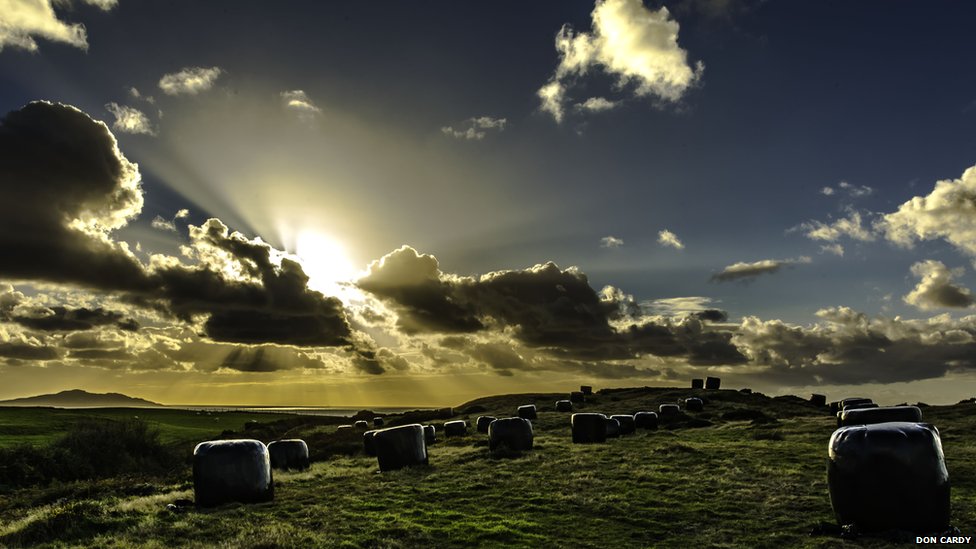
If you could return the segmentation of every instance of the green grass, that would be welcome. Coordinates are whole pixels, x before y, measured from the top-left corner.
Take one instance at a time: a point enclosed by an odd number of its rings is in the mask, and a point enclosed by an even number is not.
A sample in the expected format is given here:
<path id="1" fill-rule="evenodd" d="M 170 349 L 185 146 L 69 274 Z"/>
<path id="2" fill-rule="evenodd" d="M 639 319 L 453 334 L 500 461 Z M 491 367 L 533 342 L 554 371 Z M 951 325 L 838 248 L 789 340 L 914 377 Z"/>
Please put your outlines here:
<path id="1" fill-rule="evenodd" d="M 808 536 L 818 521 L 833 521 L 825 477 L 826 444 L 835 423 L 832 417 L 798 401 L 724 391 L 713 393 L 704 413 L 693 415 L 712 423 L 708 427 L 663 429 L 625 437 L 598 445 L 571 445 L 567 414 L 548 411 L 557 395 L 510 396 L 485 399 L 457 408 L 462 411 L 476 405 L 489 415 L 510 416 L 518 404 L 535 401 L 540 407 L 535 450 L 514 458 L 491 457 L 481 434 L 444 440 L 430 448 L 430 466 L 378 474 L 375 460 L 358 453 L 334 456 L 301 473 L 275 473 L 276 501 L 257 505 L 229 505 L 210 510 L 166 511 L 165 504 L 193 496 L 189 474 L 170 483 L 156 481 L 132 494 L 133 482 L 113 479 L 19 491 L 0 496 L 0 546 L 199 547 L 616 547 L 887 547 L 888 541 L 866 538 L 854 540 Z M 976 534 L 976 407 L 969 405 L 925 408 L 926 419 L 940 427 L 952 482 L 953 523 L 966 535 Z M 601 393 L 586 408 L 611 413 L 629 413 L 674 400 L 690 391 L 639 389 Z M 756 421 L 722 420 L 724 412 L 760 409 L 767 418 Z"/>

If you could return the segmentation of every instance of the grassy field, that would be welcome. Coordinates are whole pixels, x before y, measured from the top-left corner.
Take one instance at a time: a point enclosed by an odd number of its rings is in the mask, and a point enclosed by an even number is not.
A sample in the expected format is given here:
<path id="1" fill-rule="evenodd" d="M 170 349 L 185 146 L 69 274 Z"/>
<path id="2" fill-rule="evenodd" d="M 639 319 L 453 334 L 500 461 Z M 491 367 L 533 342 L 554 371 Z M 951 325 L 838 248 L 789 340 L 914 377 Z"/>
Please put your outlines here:
<path id="1" fill-rule="evenodd" d="M 430 466 L 378 474 L 375 460 L 358 453 L 358 433 L 345 440 L 328 425 L 287 421 L 287 435 L 306 437 L 314 454 L 323 455 L 320 446 L 336 450 L 304 473 L 275 473 L 276 501 L 257 505 L 229 505 L 209 510 L 166 511 L 166 504 L 193 496 L 188 468 L 166 479 L 108 479 L 18 490 L 0 496 L 0 546 L 195 547 L 755 547 L 886 547 L 889 541 L 867 538 L 810 537 L 809 533 L 820 521 L 833 522 L 825 478 L 826 445 L 835 419 L 798 399 L 711 391 L 705 410 L 672 426 L 595 445 L 571 445 L 568 414 L 549 411 L 558 395 L 527 395 L 486 398 L 458 407 L 458 418 L 475 419 L 477 415 L 512 416 L 517 405 L 535 402 L 543 412 L 535 423 L 536 449 L 520 456 L 492 457 L 482 434 L 443 440 L 430 447 Z M 976 458 L 974 404 L 924 408 L 925 418 L 940 428 L 952 482 L 952 522 L 965 535 L 976 535 Z M 690 395 L 692 391 L 645 389 L 603 391 L 590 400 L 584 410 L 630 414 Z M 271 434 L 256 430 L 247 435 L 272 440 Z"/>

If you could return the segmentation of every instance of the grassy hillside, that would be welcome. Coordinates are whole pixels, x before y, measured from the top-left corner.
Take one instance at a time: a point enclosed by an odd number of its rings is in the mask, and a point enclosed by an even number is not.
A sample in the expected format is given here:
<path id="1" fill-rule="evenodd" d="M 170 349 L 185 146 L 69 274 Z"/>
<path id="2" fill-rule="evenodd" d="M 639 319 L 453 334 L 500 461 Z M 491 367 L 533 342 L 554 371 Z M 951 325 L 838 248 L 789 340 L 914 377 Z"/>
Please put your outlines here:
<path id="1" fill-rule="evenodd" d="M 442 440 L 430 448 L 430 467 L 378 474 L 375 460 L 358 452 L 358 436 L 335 435 L 333 426 L 289 421 L 249 431 L 249 436 L 270 440 L 282 434 L 305 437 L 321 460 L 305 473 L 276 473 L 276 501 L 257 505 L 230 505 L 211 510 L 166 511 L 166 504 L 193 496 L 189 473 L 138 482 L 112 479 L 11 492 L 0 497 L 0 545 L 263 547 L 690 547 L 884 547 L 890 542 L 865 538 L 852 541 L 808 535 L 818 521 L 833 521 L 825 478 L 826 445 L 835 423 L 825 412 L 793 397 L 772 398 L 729 391 L 711 392 L 646 388 L 604 391 L 592 397 L 583 410 L 627 414 L 698 393 L 707 397 L 705 412 L 693 413 L 670 427 L 593 445 L 571 445 L 568 414 L 551 411 L 553 401 L 565 395 L 512 395 L 480 399 L 455 407 L 456 417 L 474 420 L 479 414 L 510 416 L 520 404 L 536 403 L 542 413 L 535 423 L 536 449 L 521 456 L 492 457 L 483 436 L 473 432 L 464 438 Z M 974 403 L 923 409 L 927 420 L 939 426 L 953 483 L 952 522 L 967 536 L 976 532 L 976 460 Z"/>

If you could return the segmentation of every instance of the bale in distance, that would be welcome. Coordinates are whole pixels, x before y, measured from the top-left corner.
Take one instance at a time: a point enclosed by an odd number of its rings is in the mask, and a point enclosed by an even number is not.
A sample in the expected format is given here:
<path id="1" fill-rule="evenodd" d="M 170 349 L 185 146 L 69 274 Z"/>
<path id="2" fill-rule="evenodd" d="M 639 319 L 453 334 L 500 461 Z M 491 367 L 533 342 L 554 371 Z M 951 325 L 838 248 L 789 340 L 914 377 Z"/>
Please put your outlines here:
<path id="1" fill-rule="evenodd" d="M 337 434 L 338 433 L 345 431 L 352 430 L 354 426 L 350 425 L 346 424 L 347 425 L 339 425 L 336 430 Z"/>
<path id="2" fill-rule="evenodd" d="M 703 389 L 704 387 L 704 379 L 699 378 L 695 378 L 691 380 L 691 388 L 694 389 Z"/>
<path id="3" fill-rule="evenodd" d="M 826 395 L 821 394 L 811 394 L 810 401 L 811 404 L 822 407 L 827 405 Z"/>
<path id="4" fill-rule="evenodd" d="M 829 441 L 827 477 L 831 504 L 838 521 L 841 525 L 855 524 L 860 531 L 871 532 L 894 530 L 906 530 L 918 533 L 942 532 L 948 528 L 950 512 L 950 485 L 938 430 L 930 424 L 901 422 L 841 427 L 834 432 Z"/>
<path id="5" fill-rule="evenodd" d="M 368 456 L 376 457 L 375 442 L 373 438 L 377 430 L 367 430 L 363 435 L 363 447 L 364 453 Z"/>
<path id="6" fill-rule="evenodd" d="M 555 404 L 555 410 L 558 412 L 571 412 L 573 409 L 573 403 L 569 400 L 558 400 Z"/>
<path id="7" fill-rule="evenodd" d="M 570 393 L 569 398 L 570 402 L 577 404 L 581 404 L 585 402 L 585 396 L 582 392 L 578 391 L 574 391 Z"/>
<path id="8" fill-rule="evenodd" d="M 650 430 L 657 429 L 658 425 L 658 414 L 654 412 L 641 411 L 634 414 L 635 428 L 649 429 Z"/>
<path id="9" fill-rule="evenodd" d="M 619 430 L 619 434 L 620 436 L 636 433 L 636 428 L 635 417 L 632 415 L 619 414 L 610 416 L 610 419 L 614 419 L 618 422 Z"/>
<path id="10" fill-rule="evenodd" d="M 487 434 L 491 422 L 496 420 L 496 418 L 492 416 L 479 416 L 476 421 L 476 429 L 478 433 L 482 433 Z"/>
<path id="11" fill-rule="evenodd" d="M 690 411 L 699 412 L 703 411 L 703 401 L 699 398 L 693 397 L 685 399 L 685 408 Z"/>
<path id="12" fill-rule="evenodd" d="M 593 393 L 593 388 L 592 386 L 582 385 L 580 388 L 580 392 L 581 392 L 585 395 L 592 395 Z"/>
<path id="13" fill-rule="evenodd" d="M 618 438 L 621 434 L 620 422 L 616 419 L 608 417 L 604 423 L 605 428 L 606 438 Z"/>
<path id="14" fill-rule="evenodd" d="M 354 428 L 360 430 L 364 431 L 368 429 L 369 429 L 369 424 L 367 421 L 363 420 L 359 420 L 354 423 Z"/>
<path id="15" fill-rule="evenodd" d="M 425 439 L 424 426 L 417 424 L 411 424 L 378 430 L 374 433 L 373 438 L 379 467 L 381 471 L 388 471 L 400 469 L 404 467 L 429 464 Z"/>
<path id="16" fill-rule="evenodd" d="M 878 408 L 879 406 L 878 404 L 871 402 L 866 403 L 862 402 L 863 403 L 849 404 L 842 408 L 841 412 L 849 410 L 863 409 L 874 408 Z"/>
<path id="17" fill-rule="evenodd" d="M 285 439 L 271 442 L 267 447 L 270 457 L 270 462 L 273 469 L 284 469 L 307 470 L 310 466 L 309 452 L 307 444 L 302 439 Z"/>
<path id="18" fill-rule="evenodd" d="M 678 415 L 680 411 L 680 407 L 676 404 L 661 404 L 659 407 L 658 413 L 660 417 L 672 417 Z"/>
<path id="19" fill-rule="evenodd" d="M 423 425 L 425 442 L 428 446 L 429 445 L 435 444 L 437 440 L 436 437 L 436 428 L 432 425 Z"/>
<path id="20" fill-rule="evenodd" d="M 840 401 L 833 401 L 828 404 L 828 408 L 829 412 L 833 415 L 840 411 Z"/>
<path id="21" fill-rule="evenodd" d="M 212 507 L 230 502 L 251 503 L 272 501 L 274 497 L 274 487 L 269 453 L 267 447 L 260 441 L 247 439 L 200 442 L 195 448 L 193 454 L 193 474 L 195 502 L 198 507 Z"/>
<path id="22" fill-rule="evenodd" d="M 850 397 L 839 400 L 838 411 L 842 411 L 845 406 L 858 404 L 865 403 L 873 403 L 872 399 L 868 398 L 858 397 Z"/>
<path id="23" fill-rule="evenodd" d="M 710 376 L 705 378 L 705 390 L 720 390 L 721 380 L 717 377 L 712 377 Z"/>
<path id="24" fill-rule="evenodd" d="M 851 409 L 840 412 L 838 416 L 838 427 L 854 425 L 864 425 L 891 422 L 905 422 L 918 423 L 922 422 L 922 416 L 921 409 L 915 406 L 895 406 L 891 407 L 881 407 L 873 408 Z"/>
<path id="25" fill-rule="evenodd" d="M 385 422 L 384 418 L 380 417 L 374 417 L 373 420 L 373 426 L 376 427 L 380 427 L 384 426 Z"/>
<path id="26" fill-rule="evenodd" d="M 752 394 L 752 392 L 753 392 L 751 388 L 743 388 L 739 389 L 739 392 L 743 394 Z"/>
<path id="27" fill-rule="evenodd" d="M 521 418 L 532 420 L 537 419 L 537 410 L 535 404 L 531 404 L 527 405 L 523 405 L 518 407 L 517 412 L 517 416 Z"/>
<path id="28" fill-rule="evenodd" d="M 572 443 L 602 443 L 606 441 L 606 422 L 608 418 L 604 414 L 598 413 L 574 413 L 571 417 Z"/>
<path id="29" fill-rule="evenodd" d="M 499 419 L 492 421 L 488 428 L 489 450 L 494 451 L 503 446 L 512 451 L 527 451 L 533 449 L 534 435 L 531 421 L 523 418 L 514 417 Z"/>
<path id="30" fill-rule="evenodd" d="M 456 420 L 452 421 L 444 422 L 444 432 L 446 437 L 452 437 L 463 436 L 467 434 L 467 422 L 463 420 Z"/>

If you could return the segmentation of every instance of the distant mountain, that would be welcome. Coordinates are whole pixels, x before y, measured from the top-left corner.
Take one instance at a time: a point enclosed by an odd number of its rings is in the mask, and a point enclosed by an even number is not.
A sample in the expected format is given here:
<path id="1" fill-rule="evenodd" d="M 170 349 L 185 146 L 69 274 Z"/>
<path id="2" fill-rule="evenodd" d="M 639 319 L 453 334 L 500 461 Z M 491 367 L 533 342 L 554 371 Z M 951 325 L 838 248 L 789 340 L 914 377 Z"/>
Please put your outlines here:
<path id="1" fill-rule="evenodd" d="M 136 398 L 117 393 L 91 393 L 76 389 L 63 391 L 55 394 L 48 394 L 0 401 L 0 406 L 43 406 L 67 408 L 106 407 L 159 407 L 163 405 L 140 398 Z"/>

